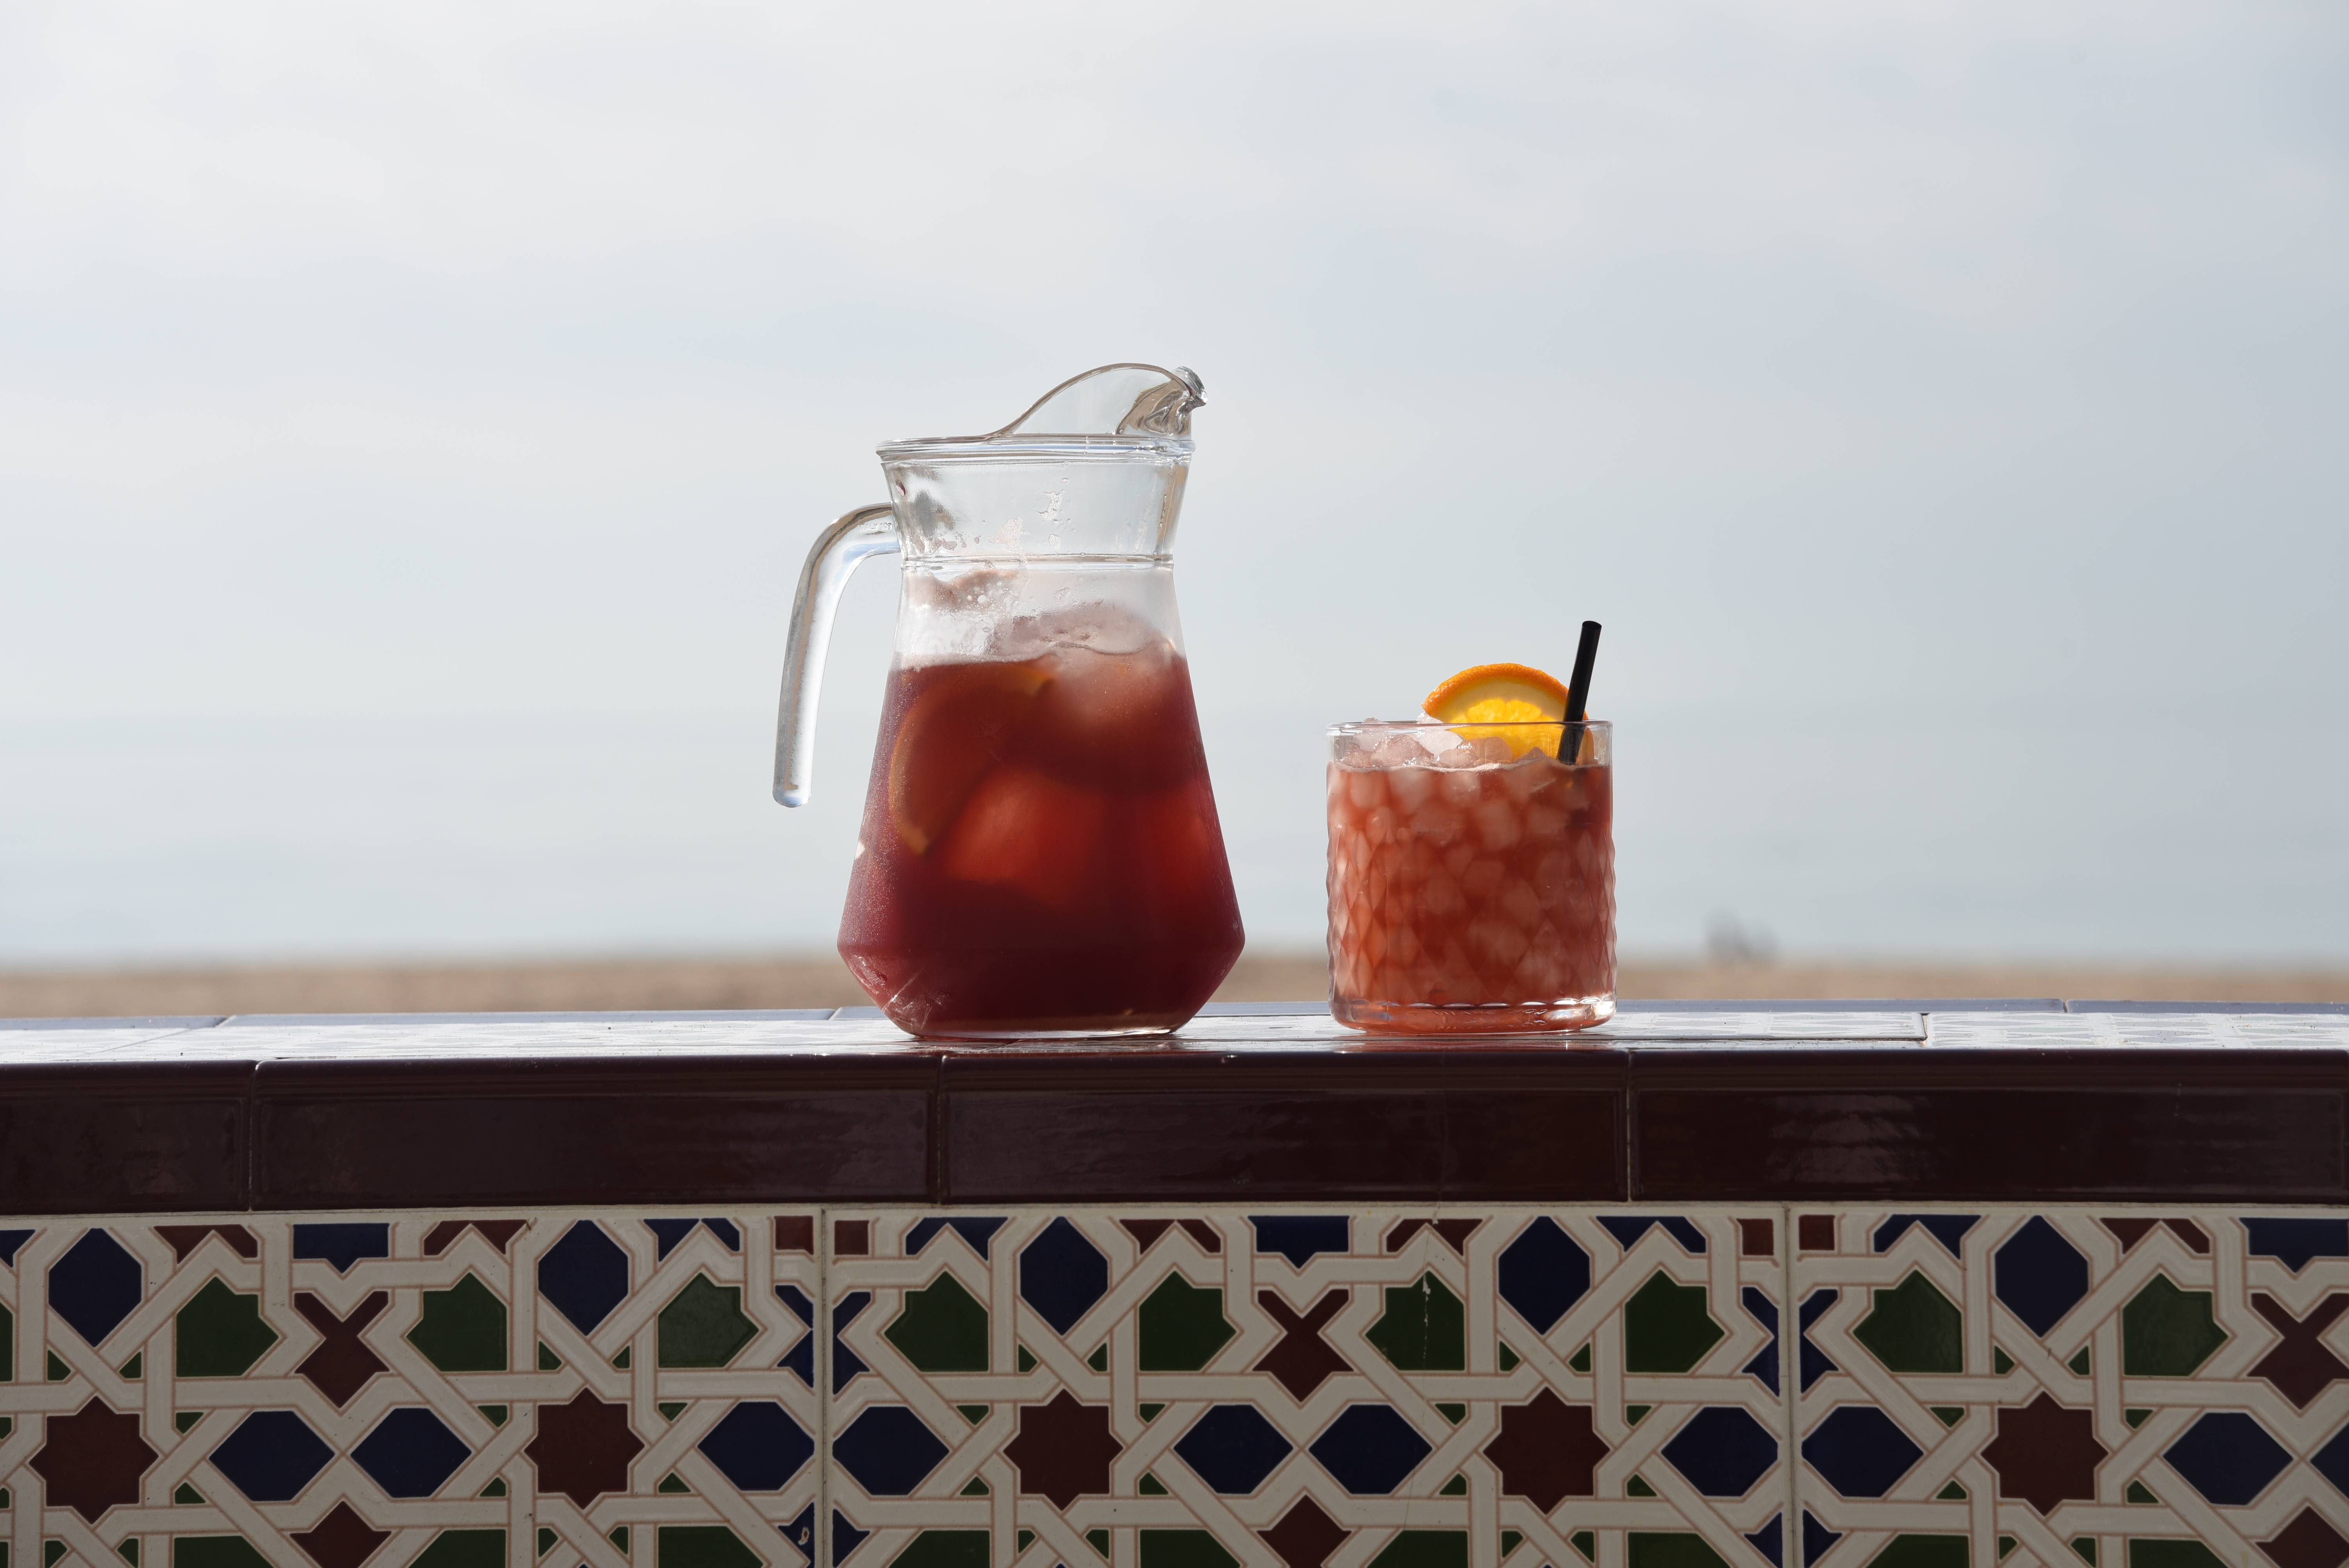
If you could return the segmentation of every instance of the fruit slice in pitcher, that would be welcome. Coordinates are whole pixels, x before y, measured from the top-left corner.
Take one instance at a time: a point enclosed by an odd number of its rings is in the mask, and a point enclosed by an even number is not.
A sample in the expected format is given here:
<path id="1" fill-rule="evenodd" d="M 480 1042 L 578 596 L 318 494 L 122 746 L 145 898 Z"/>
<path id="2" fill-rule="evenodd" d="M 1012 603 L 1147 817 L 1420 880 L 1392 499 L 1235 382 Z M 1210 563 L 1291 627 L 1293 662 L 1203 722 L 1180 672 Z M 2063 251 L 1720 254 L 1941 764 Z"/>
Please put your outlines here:
<path id="1" fill-rule="evenodd" d="M 1080 904 L 1096 871 L 1106 805 L 1101 793 L 1066 784 L 1037 769 L 1012 762 L 994 766 L 977 784 L 938 848 L 935 862 L 943 874 L 955 880 L 990 884 L 1018 892 L 1050 909 L 1066 912 Z"/>
<path id="2" fill-rule="evenodd" d="M 1495 735 L 1507 741 L 1516 757 L 1537 748 L 1555 758 L 1561 732 L 1536 726 L 1555 725 L 1565 718 L 1568 695 L 1565 686 L 1544 671 L 1519 664 L 1490 664 L 1464 669 L 1439 685 L 1424 700 L 1423 710 L 1430 717 L 1463 727 L 1459 732 L 1472 739 Z"/>
<path id="3" fill-rule="evenodd" d="M 898 727 L 890 763 L 889 799 L 892 819 L 905 846 L 917 854 L 926 854 L 952 825 L 980 781 L 996 764 L 1051 678 L 1031 663 L 972 663 L 956 667 L 954 678 L 932 681 L 922 691 Z"/>

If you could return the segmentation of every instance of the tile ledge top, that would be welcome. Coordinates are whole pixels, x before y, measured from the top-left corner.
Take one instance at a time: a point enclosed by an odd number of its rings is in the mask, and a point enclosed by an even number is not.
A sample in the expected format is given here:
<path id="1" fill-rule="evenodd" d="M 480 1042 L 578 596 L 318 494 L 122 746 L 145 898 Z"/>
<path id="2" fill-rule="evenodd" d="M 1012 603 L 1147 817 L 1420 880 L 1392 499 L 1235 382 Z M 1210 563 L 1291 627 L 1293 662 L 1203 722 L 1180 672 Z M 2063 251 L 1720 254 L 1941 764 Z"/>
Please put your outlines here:
<path id="1" fill-rule="evenodd" d="M 1606 1025 L 1568 1035 L 1524 1035 L 1444 1040 L 1369 1037 L 1336 1025 L 1321 1004 L 1215 1005 L 1172 1037 L 1022 1042 L 1009 1050 L 1032 1059 L 1108 1052 L 1138 1056 L 1255 1055 L 1288 1052 L 1436 1057 L 1454 1049 L 1513 1053 L 1711 1048 L 1793 1050 L 2172 1048 L 2349 1048 L 2349 1008 L 2300 1011 L 2054 1011 L 1993 1001 L 1945 1008 L 1839 1003 L 1733 1003 L 1707 1007 L 1633 1004 Z M 915 1041 L 868 1008 L 723 1012 L 272 1016 L 0 1020 L 0 1066 L 269 1062 L 606 1059 L 626 1056 L 717 1060 L 766 1057 L 1003 1057 L 1007 1047 Z"/>

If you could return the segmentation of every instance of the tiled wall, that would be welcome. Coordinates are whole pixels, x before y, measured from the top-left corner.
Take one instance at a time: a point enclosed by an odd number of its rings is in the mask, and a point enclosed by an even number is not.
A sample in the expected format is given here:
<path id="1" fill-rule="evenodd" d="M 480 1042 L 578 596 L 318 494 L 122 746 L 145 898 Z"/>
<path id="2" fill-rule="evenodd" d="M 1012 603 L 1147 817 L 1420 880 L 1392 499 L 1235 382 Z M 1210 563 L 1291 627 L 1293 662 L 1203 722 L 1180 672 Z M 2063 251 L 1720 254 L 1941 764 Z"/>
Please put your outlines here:
<path id="1" fill-rule="evenodd" d="M 2349 1551 L 2349 1215 L 2315 1210 L 1726 1208 L 1170 1208 L 1142 1205 L 1051 1209 L 415 1213 L 0 1222 L 0 1568 L 1754 1568 L 2197 1567 L 2339 1568 Z"/>

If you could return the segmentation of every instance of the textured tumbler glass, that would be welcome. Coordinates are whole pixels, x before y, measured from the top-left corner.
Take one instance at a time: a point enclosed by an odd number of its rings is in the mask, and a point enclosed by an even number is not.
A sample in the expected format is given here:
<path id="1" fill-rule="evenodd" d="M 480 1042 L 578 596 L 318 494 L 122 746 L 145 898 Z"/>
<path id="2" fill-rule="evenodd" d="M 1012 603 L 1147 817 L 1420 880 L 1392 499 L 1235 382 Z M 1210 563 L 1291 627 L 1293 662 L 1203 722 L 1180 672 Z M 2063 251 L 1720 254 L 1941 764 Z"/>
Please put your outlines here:
<path id="1" fill-rule="evenodd" d="M 1330 1010 L 1340 1023 L 1380 1034 L 1459 1035 L 1573 1030 L 1612 1017 L 1616 978 L 1610 727 L 1607 722 L 1471 725 L 1417 721 L 1344 723 L 1331 727 L 1328 770 Z"/>

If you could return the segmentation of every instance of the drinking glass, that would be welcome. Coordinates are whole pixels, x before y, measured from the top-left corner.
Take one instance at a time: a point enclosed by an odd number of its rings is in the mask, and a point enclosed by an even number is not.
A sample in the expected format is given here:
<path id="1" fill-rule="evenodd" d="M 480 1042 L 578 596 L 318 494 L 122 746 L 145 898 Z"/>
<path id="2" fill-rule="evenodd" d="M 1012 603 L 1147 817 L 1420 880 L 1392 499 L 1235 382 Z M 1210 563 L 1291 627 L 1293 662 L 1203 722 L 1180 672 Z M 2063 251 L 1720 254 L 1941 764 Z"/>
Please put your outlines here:
<path id="1" fill-rule="evenodd" d="M 1573 1030 L 1612 1017 L 1616 978 L 1610 724 L 1601 721 L 1469 725 L 1419 721 L 1361 721 L 1331 727 L 1328 769 L 1330 1011 L 1340 1023 L 1379 1034 L 1458 1035 Z"/>

